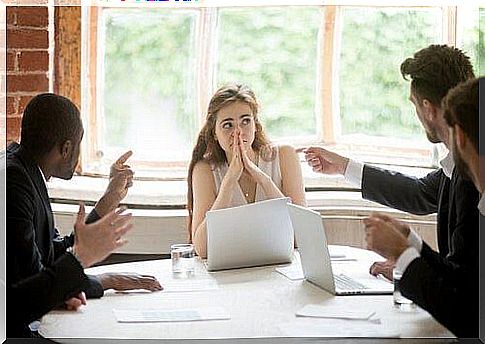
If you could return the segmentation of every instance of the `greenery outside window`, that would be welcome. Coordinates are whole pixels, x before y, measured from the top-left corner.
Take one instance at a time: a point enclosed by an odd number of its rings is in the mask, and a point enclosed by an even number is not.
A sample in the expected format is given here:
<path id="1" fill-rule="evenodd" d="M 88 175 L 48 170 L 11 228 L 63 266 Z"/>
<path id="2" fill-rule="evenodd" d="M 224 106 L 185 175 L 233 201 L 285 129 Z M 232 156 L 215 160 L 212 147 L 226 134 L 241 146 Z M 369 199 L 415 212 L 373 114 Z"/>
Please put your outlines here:
<path id="1" fill-rule="evenodd" d="M 284 142 L 299 146 L 311 144 L 325 145 L 342 153 L 370 162 L 407 166 L 430 167 L 436 164 L 437 151 L 427 141 L 409 100 L 409 83 L 400 77 L 399 66 L 403 59 L 429 44 L 456 44 L 471 56 L 477 73 L 483 69 L 484 50 L 483 39 L 485 11 L 476 7 L 384 7 L 370 6 L 290 6 L 224 7 L 144 8 L 87 7 L 83 9 L 83 89 L 89 90 L 83 97 L 83 113 L 87 128 L 82 157 L 83 174 L 106 175 L 110 163 L 128 148 L 135 151 L 130 163 L 141 179 L 183 179 L 197 134 L 203 122 L 208 102 L 215 89 L 226 82 L 236 81 L 250 84 L 262 104 L 261 117 L 266 131 L 274 142 Z"/>

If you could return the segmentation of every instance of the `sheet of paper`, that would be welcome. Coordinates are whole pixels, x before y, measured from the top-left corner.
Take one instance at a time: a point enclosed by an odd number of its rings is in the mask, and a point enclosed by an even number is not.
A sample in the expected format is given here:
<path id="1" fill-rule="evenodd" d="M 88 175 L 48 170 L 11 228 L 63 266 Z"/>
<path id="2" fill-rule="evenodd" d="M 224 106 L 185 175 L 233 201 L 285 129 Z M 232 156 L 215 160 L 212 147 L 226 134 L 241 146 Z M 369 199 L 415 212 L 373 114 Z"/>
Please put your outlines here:
<path id="1" fill-rule="evenodd" d="M 349 258 L 347 256 L 345 247 L 341 247 L 334 245 L 329 245 L 328 247 L 331 259 L 344 258 Z"/>
<path id="2" fill-rule="evenodd" d="M 375 312 L 371 310 L 347 309 L 344 309 L 341 307 L 322 305 L 310 304 L 305 306 L 296 312 L 296 316 L 305 317 L 329 318 L 333 318 L 353 320 L 368 320 L 375 315 Z"/>
<path id="3" fill-rule="evenodd" d="M 162 282 L 163 289 L 164 287 L 163 292 L 188 292 L 207 291 L 220 289 L 217 283 L 214 279 L 207 278 L 199 279 L 193 279 L 189 278 L 187 279 L 175 279 Z"/>
<path id="4" fill-rule="evenodd" d="M 300 264 L 298 263 L 294 263 L 292 264 L 287 266 L 281 267 L 276 268 L 275 270 L 279 273 L 291 280 L 300 280 L 304 279 L 304 276 L 302 268 Z"/>
<path id="5" fill-rule="evenodd" d="M 113 309 L 117 322 L 126 323 L 153 322 L 179 322 L 192 321 L 215 320 L 231 319 L 229 314 L 223 307 L 208 307 L 206 308 L 178 309 L 158 309 L 136 310 L 129 310 Z"/>
<path id="6" fill-rule="evenodd" d="M 286 337 L 329 337 L 333 338 L 337 337 L 342 338 L 369 337 L 374 338 L 378 337 L 383 338 L 396 338 L 400 337 L 400 331 L 381 324 L 375 324 L 367 322 L 360 322 L 337 319 L 315 319 L 312 321 L 283 323 L 278 326 L 281 333 Z"/>

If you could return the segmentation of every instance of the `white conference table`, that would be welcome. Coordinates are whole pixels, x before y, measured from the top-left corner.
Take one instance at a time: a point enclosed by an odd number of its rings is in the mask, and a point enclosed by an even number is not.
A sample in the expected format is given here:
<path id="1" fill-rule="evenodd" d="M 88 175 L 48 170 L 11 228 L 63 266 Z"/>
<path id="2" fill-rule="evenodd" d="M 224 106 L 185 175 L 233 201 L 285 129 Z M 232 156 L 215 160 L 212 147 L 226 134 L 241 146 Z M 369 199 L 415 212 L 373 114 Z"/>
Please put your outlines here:
<path id="1" fill-rule="evenodd" d="M 43 336 L 62 342 L 69 342 L 69 338 L 168 339 L 187 339 L 303 337 L 348 337 L 453 338 L 452 334 L 432 318 L 427 312 L 416 306 L 403 309 L 394 306 L 392 295 L 354 296 L 334 296 L 304 280 L 291 280 L 276 271 L 276 266 L 270 266 L 230 270 L 208 273 L 202 261 L 196 259 L 196 272 L 192 278 L 175 279 L 171 271 L 171 259 L 149 261 L 102 266 L 86 270 L 91 274 L 106 272 L 133 272 L 155 275 L 168 290 L 153 293 L 138 291 L 126 293 L 106 292 L 104 298 L 88 300 L 88 304 L 76 312 L 60 310 L 52 311 L 41 319 L 40 332 Z M 184 322 L 118 323 L 112 309 L 131 310 L 200 308 L 222 306 L 230 315 L 230 320 L 219 320 Z M 381 324 L 363 320 L 350 320 L 297 317 L 295 313 L 304 306 L 310 304 L 337 307 L 349 310 L 374 310 Z M 331 252 L 340 251 L 357 261 L 332 262 L 334 271 L 344 270 L 353 277 L 376 278 L 367 274 L 370 264 L 381 257 L 370 251 L 343 246 L 331 246 Z M 183 286 L 195 282 L 204 284 L 207 279 L 215 281 L 217 289 L 179 292 L 168 291 L 175 286 Z"/>

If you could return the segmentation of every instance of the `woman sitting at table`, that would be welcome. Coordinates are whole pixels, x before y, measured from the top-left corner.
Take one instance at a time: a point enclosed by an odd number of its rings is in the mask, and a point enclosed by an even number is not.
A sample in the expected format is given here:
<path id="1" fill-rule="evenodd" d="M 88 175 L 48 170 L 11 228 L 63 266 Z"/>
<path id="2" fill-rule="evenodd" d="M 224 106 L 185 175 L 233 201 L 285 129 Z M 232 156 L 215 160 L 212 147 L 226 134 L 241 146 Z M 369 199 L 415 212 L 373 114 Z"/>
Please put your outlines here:
<path id="1" fill-rule="evenodd" d="M 196 251 L 203 259 L 207 256 L 206 213 L 211 210 L 233 207 L 268 199 L 289 197 L 294 204 L 306 205 L 300 162 L 298 156 L 293 147 L 287 145 L 275 146 L 270 143 L 265 135 L 258 116 L 259 105 L 252 90 L 245 85 L 229 84 L 218 89 L 209 103 L 205 124 L 199 134 L 189 167 L 188 176 L 188 202 L 189 218 L 188 225 L 190 241 L 194 243 Z"/>

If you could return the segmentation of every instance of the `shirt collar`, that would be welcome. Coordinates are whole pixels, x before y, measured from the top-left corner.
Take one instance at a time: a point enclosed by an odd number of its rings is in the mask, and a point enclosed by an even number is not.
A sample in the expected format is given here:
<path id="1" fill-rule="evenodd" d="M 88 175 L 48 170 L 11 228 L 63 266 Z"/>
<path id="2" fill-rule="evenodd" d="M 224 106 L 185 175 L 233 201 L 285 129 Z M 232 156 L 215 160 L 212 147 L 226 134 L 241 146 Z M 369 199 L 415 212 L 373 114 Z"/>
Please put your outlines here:
<path id="1" fill-rule="evenodd" d="M 485 216 L 485 192 L 483 193 L 482 194 L 480 200 L 478 204 L 478 208 L 481 214 Z"/>
<path id="2" fill-rule="evenodd" d="M 38 167 L 38 168 L 40 172 L 45 185 L 46 185 L 47 188 L 47 182 L 43 172 L 39 166 Z"/>
<path id="3" fill-rule="evenodd" d="M 447 155 L 440 161 L 440 165 L 442 168 L 445 175 L 449 178 L 451 178 L 455 165 L 452 152 L 450 150 Z"/>

